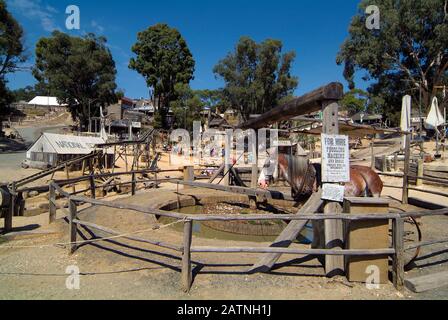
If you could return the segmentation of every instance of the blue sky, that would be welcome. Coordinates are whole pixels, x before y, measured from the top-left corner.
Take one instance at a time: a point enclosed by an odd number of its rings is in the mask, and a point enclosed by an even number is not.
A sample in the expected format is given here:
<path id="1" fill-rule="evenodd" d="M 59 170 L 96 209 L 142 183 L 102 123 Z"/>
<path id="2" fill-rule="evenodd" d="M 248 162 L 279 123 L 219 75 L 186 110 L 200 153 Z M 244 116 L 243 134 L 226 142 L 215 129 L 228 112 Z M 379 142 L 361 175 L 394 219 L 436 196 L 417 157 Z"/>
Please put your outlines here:
<path id="1" fill-rule="evenodd" d="M 194 89 L 217 88 L 222 87 L 223 83 L 216 79 L 212 71 L 217 62 L 232 50 L 241 36 L 249 36 L 259 42 L 267 38 L 281 39 L 285 50 L 296 50 L 297 56 L 292 72 L 299 77 L 300 82 L 295 94 L 299 95 L 332 81 L 339 81 L 347 85 L 342 75 L 342 67 L 336 65 L 335 59 L 340 46 L 347 36 L 349 24 L 353 15 L 357 12 L 358 0 L 229 0 L 185 0 L 157 1 L 129 0 L 125 1 L 99 0 L 92 1 L 82 0 L 6 0 L 9 9 L 24 28 L 27 52 L 30 56 L 27 65 L 32 65 L 35 45 L 39 38 L 50 35 L 52 30 L 57 29 L 76 36 L 89 31 L 106 36 L 117 66 L 117 83 L 119 88 L 124 89 L 127 96 L 135 98 L 148 96 L 148 92 L 144 79 L 136 72 L 128 69 L 129 60 L 132 55 L 131 48 L 135 42 L 137 33 L 160 21 L 178 29 L 186 40 L 192 52 L 196 62 L 195 80 L 190 84 Z M 80 8 L 81 16 L 81 31 L 70 31 L 65 29 L 66 7 L 73 4 Z M 14 89 L 34 84 L 35 80 L 30 73 L 20 72 L 9 76 L 9 87 Z M 358 81 L 358 86 L 365 87 L 362 82 Z"/>

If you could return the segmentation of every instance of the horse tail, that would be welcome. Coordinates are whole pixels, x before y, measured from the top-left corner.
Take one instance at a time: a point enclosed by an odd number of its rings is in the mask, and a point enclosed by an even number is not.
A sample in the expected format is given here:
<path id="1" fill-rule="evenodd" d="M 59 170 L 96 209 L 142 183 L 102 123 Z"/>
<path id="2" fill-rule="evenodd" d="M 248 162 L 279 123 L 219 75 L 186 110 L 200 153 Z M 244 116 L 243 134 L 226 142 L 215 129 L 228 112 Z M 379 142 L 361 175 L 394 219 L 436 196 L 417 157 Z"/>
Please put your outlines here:
<path id="1" fill-rule="evenodd" d="M 359 172 L 360 173 L 366 182 L 369 193 L 370 196 L 377 197 L 381 197 L 382 192 L 384 187 L 384 185 L 381 179 L 377 173 L 375 171 L 368 167 L 362 166 L 356 166 L 351 166 L 351 168 Z"/>

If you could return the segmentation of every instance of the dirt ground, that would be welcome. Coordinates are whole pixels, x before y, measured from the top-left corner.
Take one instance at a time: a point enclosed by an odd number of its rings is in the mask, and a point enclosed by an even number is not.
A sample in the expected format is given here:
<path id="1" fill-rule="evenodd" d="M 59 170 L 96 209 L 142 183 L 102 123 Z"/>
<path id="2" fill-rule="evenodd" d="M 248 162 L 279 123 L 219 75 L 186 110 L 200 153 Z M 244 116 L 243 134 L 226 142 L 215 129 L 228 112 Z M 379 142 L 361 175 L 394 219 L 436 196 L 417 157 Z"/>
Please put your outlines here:
<path id="1" fill-rule="evenodd" d="M 58 211 L 58 222 L 48 226 L 48 213 L 31 217 L 14 217 L 15 231 L 29 231 L 29 236 L 0 237 L 0 299 L 162 299 L 247 300 L 258 299 L 279 300 L 322 299 L 353 300 L 375 299 L 380 300 L 426 299 L 448 299 L 448 287 L 421 294 L 414 294 L 409 291 L 397 292 L 391 284 L 382 285 L 379 290 L 368 290 L 364 284 L 347 282 L 343 277 L 329 279 L 325 278 L 322 266 L 315 256 L 283 256 L 270 274 L 248 274 L 247 270 L 257 261 L 259 254 L 193 254 L 195 281 L 189 294 L 182 293 L 180 272 L 181 258 L 179 253 L 146 244 L 117 239 L 86 244 L 80 247 L 74 255 L 68 255 L 66 247 L 51 245 L 68 241 L 68 225 L 64 218 L 64 212 Z M 130 211 L 83 207 L 79 218 L 125 233 L 146 229 L 158 225 L 154 218 Z M 405 274 L 407 278 L 448 270 L 448 244 L 442 244 L 424 248 L 412 269 Z M 165 184 L 159 190 L 141 191 L 132 199 L 126 196 L 116 196 L 107 200 L 149 206 L 168 200 L 176 199 L 175 185 Z M 424 241 L 444 238 L 448 226 L 448 220 L 446 216 L 421 219 Z M 182 234 L 171 228 L 164 228 L 157 231 L 146 232 L 138 236 L 149 239 L 157 239 L 180 245 L 182 241 Z M 194 238 L 193 245 L 269 246 L 270 243 L 252 243 Z M 401 189 L 385 188 L 383 196 L 391 198 L 393 210 L 418 211 L 416 207 L 401 205 L 397 200 L 401 199 Z M 66 270 L 68 266 L 78 266 L 81 274 L 80 290 L 69 290 L 66 286 L 67 275 Z M 8 180 L 17 179 L 32 174 L 31 170 L 4 168 L 0 163 L 0 174 Z M 409 196 L 446 206 L 446 198 L 412 191 Z M 77 240 L 108 236 L 82 227 Z M 169 157 L 165 154 L 159 162 L 160 169 L 178 169 L 169 166 Z M 385 184 L 400 186 L 401 179 L 383 177 Z M 219 195 L 219 192 L 195 189 L 195 193 L 209 195 Z M 446 192 L 446 189 L 426 185 L 422 187 Z M 56 178 L 64 178 L 64 173 L 57 173 Z M 5 162 L 4 155 L 0 155 L 0 162 Z M 45 178 L 36 184 L 48 183 Z M 295 243 L 294 247 L 308 247 Z M 181 189 L 181 193 L 188 194 L 186 190 Z M 4 220 L 0 219 L 0 229 Z"/>
<path id="2" fill-rule="evenodd" d="M 448 288 L 417 295 L 408 291 L 397 292 L 391 284 L 381 286 L 380 290 L 368 290 L 364 284 L 350 283 L 343 278 L 326 279 L 321 265 L 315 257 L 305 256 L 283 256 L 271 273 L 250 275 L 246 271 L 257 261 L 258 254 L 193 254 L 195 279 L 190 294 L 183 293 L 180 286 L 180 272 L 181 258 L 179 253 L 140 243 L 117 239 L 83 245 L 70 257 L 66 248 L 44 245 L 67 242 L 67 223 L 61 219 L 65 214 L 58 211 L 58 222 L 48 227 L 48 214 L 30 218 L 15 218 L 14 224 L 29 229 L 40 226 L 33 231 L 39 234 L 7 241 L 0 250 L 0 299 L 197 299 L 233 299 L 240 300 L 263 299 L 283 300 L 312 299 L 332 299 L 353 300 L 376 299 L 386 300 L 399 299 L 448 299 Z M 129 211 L 99 208 L 84 208 L 79 215 L 81 219 L 108 227 L 123 232 L 142 230 L 157 224 L 153 217 Z M 423 251 L 413 270 L 407 273 L 406 278 L 437 271 L 448 270 L 448 246 L 442 245 Z M 173 185 L 165 185 L 162 189 L 142 192 L 133 198 L 121 198 L 114 201 L 150 206 L 154 203 L 176 198 Z M 433 218 L 422 220 L 425 240 L 441 237 L 448 226 L 446 217 Z M 182 234 L 169 227 L 139 235 L 148 239 L 156 239 L 180 245 L 182 241 Z M 67 290 L 66 285 L 66 268 L 72 265 L 78 266 L 81 273 L 80 290 Z M 249 243 L 193 238 L 193 245 L 269 246 L 269 243 Z M 104 235 L 82 227 L 78 239 L 89 239 Z M 211 191 L 195 189 L 195 194 L 209 194 Z M 33 246 L 33 248 L 5 248 L 5 246 Z M 397 203 L 393 204 L 400 209 L 416 210 L 412 207 L 402 207 Z M 187 196 L 188 191 L 180 191 Z"/>

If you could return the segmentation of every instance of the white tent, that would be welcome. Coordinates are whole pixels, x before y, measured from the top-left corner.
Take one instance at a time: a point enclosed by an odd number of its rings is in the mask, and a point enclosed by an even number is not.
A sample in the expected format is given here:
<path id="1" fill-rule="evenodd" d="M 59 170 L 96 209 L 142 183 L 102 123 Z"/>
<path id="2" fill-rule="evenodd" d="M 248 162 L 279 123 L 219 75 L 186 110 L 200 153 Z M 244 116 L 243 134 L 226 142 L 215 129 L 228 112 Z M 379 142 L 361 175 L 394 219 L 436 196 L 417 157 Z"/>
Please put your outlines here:
<path id="1" fill-rule="evenodd" d="M 87 155 L 94 151 L 96 145 L 105 143 L 104 139 L 96 137 L 88 137 L 69 135 L 64 135 L 48 133 L 43 133 L 39 139 L 31 146 L 26 155 L 27 160 L 48 163 L 55 166 L 60 160 L 63 161 L 73 156 Z"/>
<path id="2" fill-rule="evenodd" d="M 59 104 L 57 99 L 56 97 L 44 96 L 37 96 L 27 103 L 29 104 L 27 105 L 45 106 L 56 107 L 67 106 L 65 105 Z"/>
<path id="3" fill-rule="evenodd" d="M 403 97 L 402 104 L 401 122 L 400 126 L 401 130 L 406 132 L 410 131 L 411 127 L 411 114 L 412 100 L 411 96 L 407 95 Z M 406 137 L 404 137 L 403 140 L 402 144 L 402 148 L 405 149 L 406 147 Z"/>
<path id="4" fill-rule="evenodd" d="M 431 109 L 427 118 L 425 122 L 425 126 L 427 129 L 431 129 L 433 130 L 440 126 L 444 125 L 446 121 L 438 106 L 438 101 L 436 97 L 434 97 L 432 102 Z"/>

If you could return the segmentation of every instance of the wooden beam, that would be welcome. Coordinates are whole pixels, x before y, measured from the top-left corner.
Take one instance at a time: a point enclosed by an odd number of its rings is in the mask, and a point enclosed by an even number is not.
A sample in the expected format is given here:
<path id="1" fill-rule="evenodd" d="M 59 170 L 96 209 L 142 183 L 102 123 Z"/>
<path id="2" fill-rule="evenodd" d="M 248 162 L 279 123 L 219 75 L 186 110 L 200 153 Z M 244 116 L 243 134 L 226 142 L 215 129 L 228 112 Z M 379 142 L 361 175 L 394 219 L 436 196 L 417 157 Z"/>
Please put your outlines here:
<path id="1" fill-rule="evenodd" d="M 271 246 L 275 248 L 285 248 L 289 247 L 292 243 L 299 235 L 302 230 L 309 221 L 291 221 Z M 250 270 L 250 272 L 269 272 L 281 256 L 281 254 L 275 253 L 271 253 L 265 255 L 261 257 L 258 261 Z M 321 190 L 317 191 L 319 192 L 313 194 L 304 206 L 298 211 L 297 215 L 305 214 L 312 212 L 318 212 L 323 205 L 322 194 Z"/>
<path id="2" fill-rule="evenodd" d="M 250 120 L 240 126 L 241 129 L 259 129 L 275 123 L 287 120 L 297 116 L 309 114 L 321 110 L 321 103 L 324 101 L 337 101 L 343 99 L 343 85 L 339 83 L 334 82 L 313 91 L 295 99 L 281 106 L 277 107 L 255 119 Z"/>
<path id="3" fill-rule="evenodd" d="M 51 224 L 55 222 L 56 220 L 56 191 L 52 183 L 50 183 L 49 186 L 49 223 Z"/>
<path id="4" fill-rule="evenodd" d="M 405 286 L 410 290 L 416 293 L 420 293 L 448 286 L 448 271 L 438 273 L 405 280 Z"/>
<path id="5" fill-rule="evenodd" d="M 405 276 L 404 265 L 404 219 L 395 219 L 393 225 L 393 242 L 395 253 L 393 259 L 393 282 L 396 289 L 400 291 L 403 289 L 404 283 L 404 274 Z"/>
<path id="6" fill-rule="evenodd" d="M 325 245 L 325 249 L 337 249 L 342 250 L 344 247 L 343 220 L 326 220 L 324 221 Z M 333 135 L 339 134 L 339 105 L 336 103 L 330 103 L 326 102 L 322 104 L 323 112 L 323 133 Z M 327 256 L 325 260 L 325 269 L 328 277 L 345 274 L 344 256 Z M 336 202 L 326 202 L 324 210 L 324 214 L 337 214 L 342 213 L 342 206 Z"/>
<path id="7" fill-rule="evenodd" d="M 70 255 L 74 253 L 76 251 L 77 247 L 76 240 L 77 242 L 77 223 L 76 225 L 75 221 L 77 218 L 77 207 L 75 202 L 73 201 L 69 201 L 69 203 L 70 213 L 68 217 L 69 221 L 69 239 L 70 243 L 69 248 L 69 253 Z"/>
<path id="8" fill-rule="evenodd" d="M 193 225 L 193 221 L 185 221 L 184 226 L 183 254 L 182 257 L 182 285 L 184 292 L 188 293 L 190 290 L 192 282 L 192 277 L 191 254 L 192 235 Z"/>
<path id="9" fill-rule="evenodd" d="M 272 253 L 281 254 L 304 255 L 317 255 L 340 256 L 340 255 L 347 256 L 373 256 L 394 255 L 394 249 L 390 249 L 386 248 L 382 249 L 367 249 L 363 250 L 359 249 L 344 250 L 326 249 L 299 249 L 281 248 L 249 247 L 205 247 L 192 247 L 191 250 L 192 253 Z"/>
<path id="10" fill-rule="evenodd" d="M 404 165 L 403 184 L 403 188 L 402 203 L 404 204 L 408 204 L 409 192 L 409 172 L 410 168 L 411 148 L 411 135 L 407 133 L 406 138 L 405 159 Z"/>

